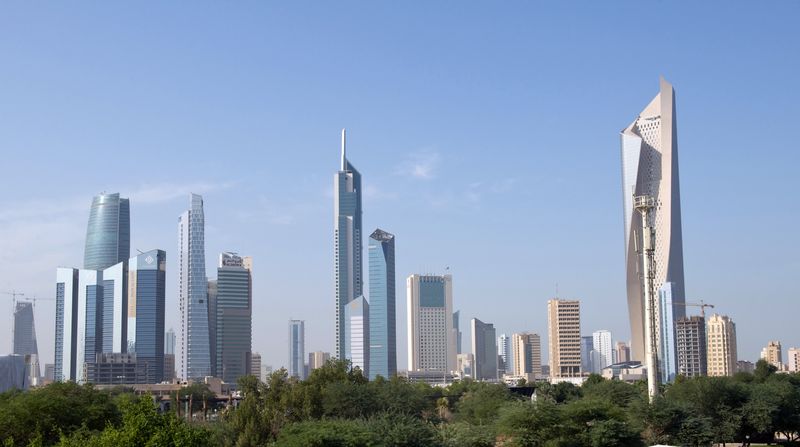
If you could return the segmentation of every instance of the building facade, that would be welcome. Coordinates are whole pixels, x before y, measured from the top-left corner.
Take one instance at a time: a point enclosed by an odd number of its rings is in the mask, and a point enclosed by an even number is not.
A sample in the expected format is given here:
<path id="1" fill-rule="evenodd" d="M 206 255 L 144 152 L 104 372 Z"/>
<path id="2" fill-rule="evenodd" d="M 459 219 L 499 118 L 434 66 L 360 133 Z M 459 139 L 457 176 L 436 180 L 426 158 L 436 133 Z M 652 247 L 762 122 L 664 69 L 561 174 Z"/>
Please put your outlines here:
<path id="1" fill-rule="evenodd" d="M 766 361 L 770 364 L 775 367 L 779 370 L 783 370 L 783 366 L 782 349 L 780 341 L 769 341 L 766 347 L 763 348 L 761 352 L 760 358 Z"/>
<path id="2" fill-rule="evenodd" d="M 548 303 L 549 353 L 550 379 L 576 378 L 581 377 L 581 347 L 580 314 L 580 302 L 576 300 L 550 299 Z"/>
<path id="3" fill-rule="evenodd" d="M 800 348 L 792 347 L 787 350 L 786 366 L 789 372 L 800 372 Z"/>
<path id="4" fill-rule="evenodd" d="M 707 360 L 705 317 L 692 316 L 690 317 L 683 317 L 676 320 L 676 334 L 677 356 L 678 374 L 687 377 L 697 377 L 707 375 L 707 370 L 708 358 Z"/>
<path id="5" fill-rule="evenodd" d="M 498 377 L 498 357 L 496 341 L 496 331 L 493 324 L 483 322 L 476 318 L 471 319 L 472 349 L 474 356 L 474 368 L 476 380 L 491 381 L 497 381 Z"/>
<path id="6" fill-rule="evenodd" d="M 258 353 L 251 353 L 251 358 L 249 374 L 255 377 L 260 379 L 261 375 L 261 355 Z"/>
<path id="7" fill-rule="evenodd" d="M 593 348 L 595 354 L 592 359 L 592 367 L 591 371 L 594 373 L 600 374 L 603 368 L 614 363 L 613 359 L 612 336 L 611 332 L 607 330 L 599 330 L 594 332 L 592 336 Z"/>
<path id="8" fill-rule="evenodd" d="M 164 380 L 165 314 L 166 288 L 166 253 L 162 250 L 151 250 L 129 259 L 129 283 L 127 325 L 127 352 L 136 355 L 136 362 L 142 370 L 144 375 L 144 383 L 158 383 Z"/>
<path id="9" fill-rule="evenodd" d="M 527 332 L 522 333 L 516 333 L 512 335 L 511 340 L 512 349 L 513 369 L 508 372 L 516 376 L 524 377 L 527 381 L 531 382 L 543 376 L 541 360 L 541 340 L 538 334 Z"/>
<path id="10" fill-rule="evenodd" d="M 370 235 L 368 248 L 369 256 L 369 376 L 371 381 L 379 375 L 388 378 L 397 375 L 396 324 L 395 241 L 395 236 L 381 229 L 377 229 Z"/>
<path id="11" fill-rule="evenodd" d="M 362 252 L 362 201 L 361 178 L 359 173 L 346 157 L 346 134 L 343 128 L 342 133 L 340 170 L 334 175 L 334 228 L 336 323 L 335 356 L 341 359 L 345 359 L 345 335 L 344 331 L 345 321 L 345 306 L 351 301 L 363 295 Z"/>
<path id="12" fill-rule="evenodd" d="M 175 366 L 175 359 L 176 337 L 175 331 L 171 328 L 165 332 L 164 357 L 164 381 L 170 381 L 174 380 L 176 376 Z"/>
<path id="13" fill-rule="evenodd" d="M 248 257 L 242 257 L 235 253 L 229 252 L 220 253 L 217 274 L 217 285 L 215 305 L 213 309 L 216 316 L 214 335 L 216 340 L 214 344 L 216 365 L 215 370 L 217 377 L 228 383 L 235 383 L 240 377 L 249 375 L 251 371 L 252 331 L 252 260 Z"/>
<path id="14" fill-rule="evenodd" d="M 707 352 L 708 359 L 707 364 L 707 372 L 709 376 L 732 376 L 737 370 L 737 347 L 735 323 L 728 317 L 715 314 L 708 319 L 706 324 Z"/>
<path id="15" fill-rule="evenodd" d="M 511 338 L 506 334 L 501 334 L 498 338 L 497 343 L 498 349 L 498 353 L 500 357 L 500 361 L 502 364 L 498 366 L 498 375 L 501 376 L 505 374 L 513 374 L 513 358 L 511 354 L 512 350 L 512 345 Z"/>
<path id="16" fill-rule="evenodd" d="M 660 92 L 621 134 L 622 174 L 628 309 L 632 336 L 631 347 L 633 360 L 645 361 L 644 306 L 643 288 L 640 280 L 641 260 L 635 248 L 640 245 L 635 239 L 641 236 L 641 215 L 634 209 L 633 196 L 648 195 L 655 199 L 656 205 L 652 223 L 656 233 L 655 260 L 655 291 L 659 290 L 667 282 L 672 282 L 672 316 L 679 319 L 685 315 L 685 309 L 682 305 L 685 301 L 682 244 L 681 215 L 674 88 L 662 78 L 660 82 Z M 655 321 L 662 321 L 658 314 Z M 660 339 L 656 345 L 661 346 Z"/>
<path id="17" fill-rule="evenodd" d="M 676 357 L 675 326 L 673 313 L 675 298 L 675 284 L 669 281 L 664 283 L 658 291 L 658 314 L 659 322 L 657 326 L 659 331 L 657 337 L 659 342 L 658 355 L 659 372 L 658 377 L 661 382 L 670 382 L 674 381 L 678 370 Z"/>
<path id="18" fill-rule="evenodd" d="M 593 371 L 593 359 L 594 353 L 593 336 L 581 336 L 581 370 L 587 372 Z"/>
<path id="19" fill-rule="evenodd" d="M 289 377 L 295 377 L 299 379 L 305 379 L 305 366 L 304 362 L 305 352 L 305 346 L 304 339 L 305 333 L 303 320 L 289 320 L 289 364 L 288 373 Z"/>
<path id="20" fill-rule="evenodd" d="M 308 359 L 309 371 L 320 368 L 326 364 L 330 359 L 330 353 L 321 351 L 316 351 L 308 354 Z"/>
<path id="21" fill-rule="evenodd" d="M 180 361 L 180 377 L 185 380 L 197 380 L 212 374 L 210 347 L 207 282 L 205 260 L 203 199 L 200 195 L 190 194 L 190 209 L 184 212 L 179 219 L 179 277 L 178 290 L 181 314 Z"/>
<path id="22" fill-rule="evenodd" d="M 453 325 L 452 275 L 423 275 L 414 274 L 407 278 L 408 352 L 408 371 L 435 371 L 448 372 L 455 371 L 457 351 L 456 346 L 456 330 Z"/>
<path id="23" fill-rule="evenodd" d="M 365 377 L 370 377 L 369 365 L 371 361 L 369 357 L 370 353 L 369 345 L 370 341 L 370 306 L 367 300 L 361 296 L 348 303 L 345 307 L 345 358 L 351 361 L 352 367 L 360 369 Z"/>
<path id="24" fill-rule="evenodd" d="M 625 342 L 616 342 L 616 358 L 614 363 L 618 363 L 629 362 L 631 358 L 630 355 L 630 350 Z"/>
<path id="25" fill-rule="evenodd" d="M 129 199 L 121 198 L 118 193 L 110 194 L 103 193 L 93 198 L 87 228 L 84 258 L 84 269 L 91 270 L 103 270 L 113 265 L 127 260 L 130 256 L 130 208 Z"/>
<path id="26" fill-rule="evenodd" d="M 13 325 L 13 338 L 12 340 L 13 350 L 12 354 L 24 356 L 31 355 L 38 357 L 38 345 L 36 337 L 33 302 L 21 301 L 17 301 L 15 305 Z M 31 371 L 36 377 L 40 377 L 40 372 L 37 364 Z"/>

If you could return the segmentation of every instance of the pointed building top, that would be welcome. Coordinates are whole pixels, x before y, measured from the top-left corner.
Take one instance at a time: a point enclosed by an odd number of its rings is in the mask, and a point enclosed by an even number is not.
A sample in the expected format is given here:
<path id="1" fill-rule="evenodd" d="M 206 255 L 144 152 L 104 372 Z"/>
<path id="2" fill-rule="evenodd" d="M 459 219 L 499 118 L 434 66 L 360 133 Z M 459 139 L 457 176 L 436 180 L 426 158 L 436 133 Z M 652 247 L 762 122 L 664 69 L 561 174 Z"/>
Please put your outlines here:
<path id="1" fill-rule="evenodd" d="M 346 129 L 343 128 L 341 134 L 341 171 L 345 171 L 347 167 L 346 154 Z"/>

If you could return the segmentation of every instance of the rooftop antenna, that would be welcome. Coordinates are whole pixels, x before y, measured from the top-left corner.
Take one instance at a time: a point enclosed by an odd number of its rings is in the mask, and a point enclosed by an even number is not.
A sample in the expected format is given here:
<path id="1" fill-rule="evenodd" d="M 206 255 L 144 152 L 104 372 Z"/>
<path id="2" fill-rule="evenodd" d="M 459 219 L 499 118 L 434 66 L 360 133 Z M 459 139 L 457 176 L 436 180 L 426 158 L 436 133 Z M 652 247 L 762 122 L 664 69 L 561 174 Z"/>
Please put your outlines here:
<path id="1" fill-rule="evenodd" d="M 341 132 L 341 171 L 345 171 L 346 169 L 346 129 L 343 128 Z"/>

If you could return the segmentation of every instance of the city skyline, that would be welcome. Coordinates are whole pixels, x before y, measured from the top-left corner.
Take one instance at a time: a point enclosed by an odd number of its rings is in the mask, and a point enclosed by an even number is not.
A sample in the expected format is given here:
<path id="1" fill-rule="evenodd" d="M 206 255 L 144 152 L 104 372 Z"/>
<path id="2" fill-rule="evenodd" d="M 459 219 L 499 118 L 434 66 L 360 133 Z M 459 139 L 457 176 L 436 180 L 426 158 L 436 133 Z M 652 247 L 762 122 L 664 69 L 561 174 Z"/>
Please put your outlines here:
<path id="1" fill-rule="evenodd" d="M 755 360 L 768 340 L 781 340 L 785 347 L 800 344 L 780 320 L 765 331 L 759 327 L 765 314 L 750 311 L 752 299 L 766 300 L 789 316 L 797 311 L 796 296 L 788 281 L 798 271 L 798 263 L 776 247 L 797 245 L 797 235 L 783 231 L 760 233 L 764 221 L 792 221 L 798 217 L 797 205 L 785 207 L 776 191 L 796 191 L 799 184 L 789 168 L 798 164 L 782 133 L 768 130 L 790 128 L 797 115 L 789 77 L 798 62 L 755 50 L 775 42 L 798 43 L 787 19 L 796 15 L 796 6 L 768 16 L 754 9 L 741 15 L 722 10 L 720 20 L 743 30 L 742 38 L 731 35 L 716 23 L 688 23 L 675 40 L 631 43 L 627 33 L 602 34 L 608 38 L 590 39 L 600 26 L 579 13 L 580 29 L 558 27 L 570 22 L 559 7 L 542 14 L 553 17 L 552 25 L 535 20 L 524 27 L 506 12 L 494 11 L 489 16 L 511 25 L 483 43 L 469 32 L 482 14 L 467 6 L 462 23 L 433 6 L 428 11 L 455 38 L 442 37 L 414 19 L 410 10 L 395 6 L 392 16 L 410 19 L 411 36 L 401 38 L 377 30 L 388 25 L 379 11 L 326 10 L 325 19 L 311 18 L 315 30 L 307 39 L 280 23 L 273 30 L 228 11 L 219 15 L 243 26 L 208 36 L 188 29 L 186 36 L 221 63 L 210 65 L 162 23 L 153 23 L 152 36 L 139 36 L 127 20 L 97 5 L 98 23 L 62 8 L 56 16 L 45 15 L 33 24 L 25 8 L 9 7 L 9 31 L 28 37 L 6 43 L 11 60 L 26 60 L 0 76 L 12 92 L 2 106 L 5 165 L 12 167 L 1 180 L 4 190 L 27 184 L 25 189 L 0 198 L 0 290 L 24 290 L 28 296 L 53 297 L 53 267 L 82 265 L 88 199 L 105 189 L 131 199 L 131 250 L 162 247 L 169 255 L 167 269 L 167 325 L 177 329 L 177 255 L 174 220 L 190 190 L 207 198 L 207 256 L 235 247 L 254 255 L 262 272 L 254 283 L 254 318 L 263 320 L 263 330 L 254 332 L 254 350 L 279 367 L 286 359 L 285 319 L 306 319 L 309 350 L 332 351 L 330 173 L 338 163 L 338 129 L 351 128 L 352 157 L 364 175 L 364 228 L 387 227 L 401 239 L 396 272 L 402 278 L 413 272 L 445 273 L 447 265 L 455 277 L 454 299 L 465 327 L 471 317 L 493 322 L 499 332 L 531 331 L 542 334 L 546 344 L 546 320 L 539 315 L 517 315 L 509 310 L 527 305 L 537 308 L 552 296 L 557 282 L 563 295 L 581 297 L 583 335 L 607 327 L 619 340 L 627 341 L 620 212 L 618 132 L 653 95 L 660 73 L 671 81 L 680 94 L 681 211 L 688 301 L 700 297 L 736 321 L 740 359 Z M 52 363 L 55 302 L 36 302 L 36 328 L 42 362 Z M 56 56 L 51 49 L 78 20 L 83 26 L 62 41 L 70 57 Z M 121 164 L 98 168 L 98 160 L 111 154 L 137 154 Z M 571 132 L 576 110 L 590 104 L 603 113 L 590 114 Z M 405 352 L 404 306 L 398 306 L 398 352 Z M 542 34 L 566 39 L 557 52 L 536 42 Z M 769 20 L 777 23 L 758 36 L 749 31 L 751 20 Z M 708 207 L 707 197 L 735 198 L 736 206 Z M 168 69 L 131 77 L 136 67 L 150 67 L 153 61 Z M 662 4 L 654 7 L 668 19 L 688 12 L 679 6 L 674 11 Z M 332 33 L 328 21 L 356 25 L 342 34 Z M 640 55 L 636 61 L 620 61 L 619 48 L 624 47 Z M 464 55 L 490 54 L 493 64 L 478 64 Z M 283 15 L 267 7 L 253 12 L 253 18 Z M 51 179 L 72 171 L 76 180 L 55 185 Z M 389 48 L 385 54 L 367 42 L 381 37 Z M 306 33 L 314 30 L 289 17 L 286 21 Z M 193 11 L 199 22 L 213 24 L 206 12 Z M 513 16 L 540 17 L 522 7 Z M 346 69 L 373 60 L 366 71 Z M 103 64 L 78 64 L 88 59 L 109 61 Z M 10 341 L 2 341 L 0 351 L 10 351 Z M 739 71 L 743 60 L 756 68 Z M 311 39 L 324 31 L 326 43 Z M 213 259 L 206 259 L 207 272 L 213 271 Z M 347 59 L 335 64 L 328 54 Z M 633 30 L 645 30 L 631 19 Z"/>

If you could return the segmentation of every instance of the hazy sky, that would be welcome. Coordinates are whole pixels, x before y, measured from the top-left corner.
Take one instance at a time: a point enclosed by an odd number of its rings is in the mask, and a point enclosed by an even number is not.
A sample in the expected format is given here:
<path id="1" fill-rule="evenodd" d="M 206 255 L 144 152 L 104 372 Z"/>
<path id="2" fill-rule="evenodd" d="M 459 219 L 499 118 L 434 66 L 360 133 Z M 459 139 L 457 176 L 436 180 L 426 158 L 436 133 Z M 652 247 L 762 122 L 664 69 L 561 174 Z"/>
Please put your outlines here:
<path id="1" fill-rule="evenodd" d="M 133 249 L 164 248 L 168 256 L 167 325 L 179 329 L 176 262 L 178 216 L 187 207 L 190 190 L 205 198 L 208 275 L 213 279 L 219 251 L 230 250 L 254 257 L 254 348 L 272 366 L 287 365 L 288 319 L 306 320 L 306 351 L 334 349 L 333 220 L 332 178 L 338 166 L 340 128 L 348 128 L 348 156 L 363 175 L 365 234 L 379 227 L 397 235 L 398 367 L 406 366 L 405 278 L 412 273 L 453 273 L 455 307 L 461 310 L 465 350 L 469 350 L 469 318 L 494 323 L 499 333 L 529 330 L 541 333 L 546 350 L 546 301 L 556 293 L 582 301 L 582 332 L 609 328 L 617 341 L 629 339 L 626 303 L 619 134 L 658 91 L 658 76 L 663 74 L 676 88 L 687 300 L 711 302 L 737 322 L 739 358 L 754 360 L 768 340 L 781 340 L 786 347 L 800 344 L 796 323 L 800 308 L 797 220 L 800 216 L 799 144 L 800 3 L 796 2 L 576 2 L 552 7 L 532 2 L 342 2 L 41 3 L 3 2 L 0 13 L 0 288 L 53 299 L 56 266 L 80 266 L 91 197 L 103 190 L 131 198 Z M 54 301 L 40 301 L 35 310 L 40 353 L 45 363 L 53 360 Z M 5 336 L 0 336 L 0 353 L 11 351 L 11 298 L 2 294 Z"/>

